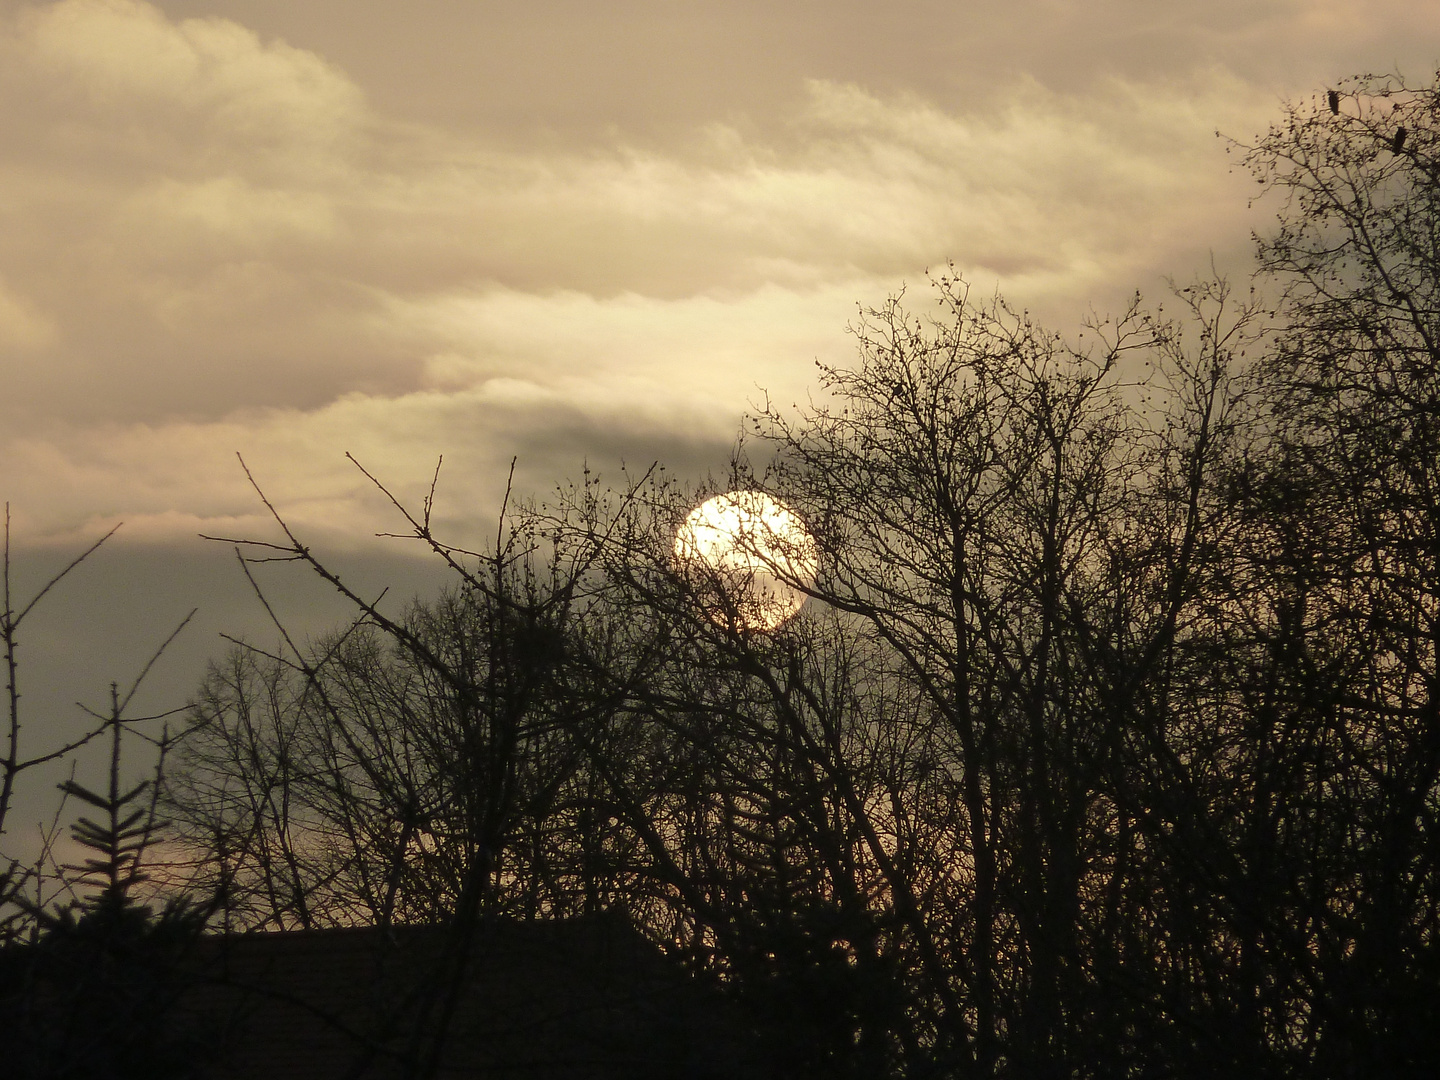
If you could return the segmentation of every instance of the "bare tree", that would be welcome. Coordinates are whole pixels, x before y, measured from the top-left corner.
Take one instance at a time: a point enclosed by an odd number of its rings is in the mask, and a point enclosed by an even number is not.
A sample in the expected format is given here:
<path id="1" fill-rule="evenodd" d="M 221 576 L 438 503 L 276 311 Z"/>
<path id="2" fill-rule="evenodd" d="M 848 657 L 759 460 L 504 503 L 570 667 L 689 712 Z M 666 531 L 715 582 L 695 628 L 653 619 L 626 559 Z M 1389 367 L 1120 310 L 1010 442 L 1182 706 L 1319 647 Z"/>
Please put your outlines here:
<path id="1" fill-rule="evenodd" d="M 92 722 L 81 736 L 59 746 L 28 754 L 23 749 L 19 651 L 21 625 L 47 595 L 117 532 L 118 524 L 42 585 L 29 600 L 21 605 L 11 590 L 10 511 L 6 503 L 3 554 L 3 608 L 0 612 L 0 639 L 4 648 L 7 700 L 4 752 L 0 764 L 0 835 L 4 835 L 19 781 L 32 769 L 68 758 L 102 734 L 111 734 L 112 775 L 109 800 L 100 808 L 116 812 L 155 787 L 147 782 L 124 797 L 117 791 L 121 730 L 136 732 L 150 721 L 163 721 L 170 713 L 139 717 L 125 714 L 148 673 L 196 613 L 188 614 L 157 650 L 122 696 L 113 683 L 109 710 L 102 713 L 78 704 Z M 78 895 L 76 889 L 84 886 L 89 869 L 60 866 L 54 856 L 54 845 L 65 810 L 63 798 L 56 807 L 53 826 L 42 835 L 41 849 L 30 863 L 0 854 L 0 945 L 28 936 L 49 918 L 53 904 Z M 154 814 L 132 806 L 115 850 L 108 852 L 109 891 L 117 897 L 127 896 L 139 870 L 126 869 L 150 843 L 154 832 Z M 59 786 L 65 797 L 77 797 L 95 807 L 96 795 L 72 779 Z M 76 835 L 82 845 L 109 834 L 104 826 L 91 824 Z M 125 832 L 137 826 L 139 833 Z"/>
<path id="2" fill-rule="evenodd" d="M 430 533 L 429 506 L 406 522 L 457 573 L 455 590 L 394 620 L 348 588 L 294 536 L 244 552 L 305 563 L 356 603 L 357 622 L 311 651 L 239 652 L 205 684 L 178 805 L 247 924 L 449 919 L 459 932 L 489 911 L 536 918 L 615 907 L 753 1011 L 781 1075 L 1038 1077 L 1425 1074 L 1440 1026 L 1436 830 L 1440 815 L 1440 487 L 1434 90 L 1363 79 L 1299 109 L 1245 154 L 1262 180 L 1288 198 L 1278 231 L 1260 242 L 1262 268 L 1284 285 L 1273 311 L 1215 279 L 1177 289 L 1180 319 L 1134 307 L 1069 343 L 997 301 L 976 305 L 956 278 L 938 279 L 934 319 L 919 319 L 897 299 L 861 317 L 855 366 L 820 369 L 830 405 L 760 414 L 749 437 L 772 463 L 755 473 L 742 450 L 723 488 L 761 487 L 800 513 L 822 552 L 816 578 L 773 567 L 812 601 L 784 625 L 757 629 L 725 577 L 676 559 L 676 532 L 691 508 L 722 485 L 687 488 L 654 469 L 608 489 L 591 474 L 544 506 L 523 508 L 487 553 L 457 552 Z"/>
<path id="3" fill-rule="evenodd" d="M 1440 767 L 1440 412 L 1440 179 L 1436 155 L 1440 84 L 1412 88 L 1397 78 L 1362 77 L 1340 86 L 1349 107 L 1336 114 L 1313 105 L 1289 107 L 1284 121 L 1244 153 L 1252 172 L 1284 201 L 1280 228 L 1259 241 L 1262 270 L 1282 287 L 1279 340 L 1256 370 L 1257 389 L 1272 429 L 1272 455 L 1250 476 L 1251 564 L 1262 568 L 1271 618 L 1258 632 L 1266 681 L 1254 688 L 1258 714 L 1283 727 L 1286 743 L 1273 764 L 1301 778 L 1302 804 L 1269 799 L 1276 837 L 1302 846 L 1255 902 L 1286 914 L 1298 931 L 1283 955 L 1306 994 L 1304 1050 L 1326 1060 L 1334 1075 L 1421 1074 L 1437 1053 L 1437 839 Z"/>
<path id="4" fill-rule="evenodd" d="M 22 718 L 18 650 L 20 625 L 48 593 L 115 533 L 113 528 L 40 588 L 30 600 L 22 605 L 13 595 L 11 585 L 10 507 L 6 502 L 3 559 L 3 609 L 0 613 L 0 639 L 3 643 L 6 669 L 6 727 L 3 759 L 0 763 L 0 835 L 4 834 L 17 783 L 27 771 L 67 756 L 98 736 L 104 726 L 93 727 L 78 739 L 57 748 L 27 756 L 22 745 Z M 43 873 L 49 844 L 36 865 L 24 865 L 17 858 L 0 856 L 0 927 L 0 942 L 16 934 L 26 920 L 25 909 L 14 903 Z"/>

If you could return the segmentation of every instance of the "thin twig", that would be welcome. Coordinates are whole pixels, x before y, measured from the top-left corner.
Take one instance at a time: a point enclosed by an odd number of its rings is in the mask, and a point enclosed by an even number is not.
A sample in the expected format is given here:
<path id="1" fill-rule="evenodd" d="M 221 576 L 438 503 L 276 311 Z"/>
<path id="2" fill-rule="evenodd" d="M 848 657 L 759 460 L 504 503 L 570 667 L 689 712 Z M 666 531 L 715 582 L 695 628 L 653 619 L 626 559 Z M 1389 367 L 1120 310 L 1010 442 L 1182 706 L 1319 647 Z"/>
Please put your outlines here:
<path id="1" fill-rule="evenodd" d="M 428 532 L 430 524 L 431 513 L 434 503 L 435 493 L 438 482 L 438 478 L 443 460 L 443 454 L 437 459 L 437 463 L 428 494 L 424 501 L 424 524 Z"/>
<path id="2" fill-rule="evenodd" d="M 93 730 L 81 738 L 65 745 L 59 749 L 50 753 L 22 761 L 16 764 L 14 771 L 18 772 L 59 758 L 87 744 L 104 731 L 104 727 L 100 727 Z"/>
<path id="3" fill-rule="evenodd" d="M 45 584 L 18 615 L 8 621 L 13 630 L 48 592 L 73 570 L 83 562 L 111 537 L 116 533 L 123 524 L 123 522 L 117 524 Z M 8 597 L 8 539 L 9 529 L 7 504 L 6 544 L 7 550 L 6 564 L 7 568 L 7 599 Z"/>
<path id="4" fill-rule="evenodd" d="M 123 712 L 154 665 L 161 657 L 168 647 L 191 621 L 198 612 L 198 606 L 187 614 L 159 647 L 142 669 L 119 704 L 119 710 Z"/>

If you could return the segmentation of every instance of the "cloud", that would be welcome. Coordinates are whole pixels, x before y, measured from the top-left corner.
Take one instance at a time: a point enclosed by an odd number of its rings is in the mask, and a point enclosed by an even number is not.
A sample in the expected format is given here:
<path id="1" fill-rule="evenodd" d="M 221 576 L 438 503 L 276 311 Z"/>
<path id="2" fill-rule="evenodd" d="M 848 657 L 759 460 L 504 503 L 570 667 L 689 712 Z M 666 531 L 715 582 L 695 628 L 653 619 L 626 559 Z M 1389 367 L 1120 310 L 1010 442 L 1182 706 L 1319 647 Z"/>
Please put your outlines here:
<path id="1" fill-rule="evenodd" d="M 874 305 L 906 281 L 922 307 L 924 272 L 952 259 L 983 294 L 995 287 L 1064 327 L 1092 302 L 1103 309 L 1166 272 L 1186 276 L 1213 251 L 1239 266 L 1249 245 L 1243 177 L 1232 176 L 1213 130 L 1256 131 L 1275 112 L 1271 95 L 1219 65 L 1194 62 L 1163 79 L 1092 75 L 1074 92 L 1028 75 L 1010 79 L 1005 94 L 959 103 L 928 76 L 887 92 L 846 78 L 794 77 L 790 95 L 762 125 L 720 114 L 658 138 L 624 134 L 517 145 L 468 130 L 383 116 L 347 72 L 325 58 L 222 18 L 174 19 L 137 0 L 67 0 L 22 10 L 0 28 L 0 92 L 35 105 L 0 116 L 0 361 L 5 373 L 0 454 L 8 496 L 44 530 L 138 514 L 155 535 L 254 513 L 230 455 L 238 449 L 290 492 L 305 518 L 373 532 L 375 505 L 342 457 L 347 449 L 419 484 L 442 451 L 478 478 L 462 485 L 471 505 L 494 499 L 492 477 L 522 448 L 540 488 L 587 457 L 676 453 L 690 463 L 719 462 L 745 408 L 767 389 L 783 402 L 804 400 L 816 359 L 843 364 L 852 346 L 842 330 L 857 301 Z"/>
<path id="2" fill-rule="evenodd" d="M 239 138 L 252 145 L 325 146 L 352 134 L 363 97 L 355 85 L 316 55 L 280 42 L 262 43 L 254 32 L 220 17 L 169 21 L 158 9 L 135 0 L 63 0 L 50 6 L 23 10 L 15 24 L 12 49 L 58 95 L 82 99 L 96 117 L 125 118 L 147 108 L 203 119 L 203 129 L 218 138 Z"/>
<path id="3" fill-rule="evenodd" d="M 21 353 L 35 352 L 53 344 L 58 336 L 53 322 L 33 307 L 28 301 L 11 290 L 0 279 L 0 347 L 14 350 Z"/>
<path id="4" fill-rule="evenodd" d="M 1232 173 L 1214 129 L 1242 138 L 1274 119 L 1281 95 L 1305 97 L 1343 73 L 1400 66 L 1414 80 L 1434 72 L 1440 7 L 1407 0 L 1214 0 L 1204 5 L 1036 0 L 895 0 L 879 21 L 872 0 L 809 3 L 547 0 L 546 5 L 242 0 L 72 0 L 0 3 L 0 176 L 0 497 L 11 502 L 22 594 L 119 519 L 121 539 L 27 626 L 30 715 L 69 716 L 71 700 L 102 701 L 108 679 L 134 673 L 192 603 L 208 621 L 149 685 L 158 712 L 185 699 L 222 630 L 274 636 L 226 549 L 194 541 L 195 532 L 265 537 L 275 530 L 233 457 L 239 450 L 281 512 L 369 590 L 395 583 L 397 601 L 436 585 L 404 547 L 371 535 L 404 527 L 390 504 L 343 456 L 349 450 L 410 505 L 418 505 L 442 453 L 437 526 L 456 544 L 484 545 L 515 454 L 518 492 L 542 495 L 587 462 L 606 475 L 661 459 L 683 477 L 723 470 L 743 411 L 767 387 L 781 405 L 805 400 L 816 360 L 843 364 L 852 353 L 844 322 L 906 282 L 912 306 L 925 309 L 924 271 L 953 258 L 983 296 L 995 287 L 1063 330 L 1082 313 L 1216 261 L 1244 275 L 1250 228 L 1264 229 L 1270 209 L 1247 213 L 1248 177 Z M 331 591 L 275 568 L 273 599 L 289 622 L 317 632 L 342 616 Z"/>
<path id="5" fill-rule="evenodd" d="M 7 497 L 14 506 L 16 533 L 28 543 L 70 544 L 124 521 L 127 538 L 154 542 L 202 533 L 267 538 L 279 535 L 236 458 L 238 451 L 255 479 L 296 529 L 335 548 L 368 548 L 377 531 L 409 531 L 389 500 L 346 457 L 348 452 L 406 505 L 418 510 L 440 456 L 445 460 L 437 514 L 455 543 L 478 545 L 491 536 L 511 457 L 522 456 L 517 493 L 544 493 L 569 476 L 578 476 L 588 454 L 607 475 L 617 475 L 622 459 L 643 468 L 658 457 L 703 471 L 724 469 L 734 436 L 733 418 L 711 406 L 647 416 L 627 402 L 576 399 L 516 380 L 501 379 L 459 392 L 424 391 L 391 398 L 354 394 L 316 410 L 268 409 L 213 422 L 74 427 L 7 439 L 0 447 L 6 465 Z"/>

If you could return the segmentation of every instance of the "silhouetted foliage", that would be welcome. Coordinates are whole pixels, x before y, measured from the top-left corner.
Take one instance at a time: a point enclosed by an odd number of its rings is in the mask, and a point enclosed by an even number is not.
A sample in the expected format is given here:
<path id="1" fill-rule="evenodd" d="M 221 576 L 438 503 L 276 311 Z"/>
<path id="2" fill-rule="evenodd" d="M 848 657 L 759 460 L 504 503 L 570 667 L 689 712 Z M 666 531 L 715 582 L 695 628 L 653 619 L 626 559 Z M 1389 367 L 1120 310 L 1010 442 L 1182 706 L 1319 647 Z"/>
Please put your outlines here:
<path id="1" fill-rule="evenodd" d="M 108 901 L 87 910 L 65 909 L 53 917 L 35 942 L 0 948 L 0 1005 L 6 1018 L 6 1075 L 21 1080 L 64 1080 L 81 1077 L 132 1080 L 196 1077 L 213 1054 L 213 1034 L 199 1018 L 182 1019 L 179 1009 L 194 978 L 188 965 L 206 917 L 180 903 L 167 905 L 158 916 L 139 904 Z"/>
<path id="2" fill-rule="evenodd" d="M 71 779 L 60 785 L 62 791 L 101 813 L 99 820 L 83 816 L 70 827 L 76 843 L 95 854 L 81 865 L 64 865 L 64 885 L 76 898 L 65 905 L 34 904 L 17 897 L 13 900 L 30 918 L 28 940 L 16 936 L 0 948 L 0 1014 L 7 1018 L 6 1069 L 16 1080 L 64 1080 L 71 1077 L 130 1079 L 197 1077 L 210 1054 L 202 1019 L 183 1017 L 176 1007 L 193 981 L 192 951 L 210 913 L 180 897 L 164 902 L 158 915 L 132 892 L 148 878 L 141 865 L 164 823 L 156 818 L 156 804 L 169 739 L 162 734 L 154 777 L 123 791 L 120 785 L 124 704 L 116 686 L 111 687 L 111 709 L 102 726 L 111 736 L 108 789 L 102 794 Z"/>

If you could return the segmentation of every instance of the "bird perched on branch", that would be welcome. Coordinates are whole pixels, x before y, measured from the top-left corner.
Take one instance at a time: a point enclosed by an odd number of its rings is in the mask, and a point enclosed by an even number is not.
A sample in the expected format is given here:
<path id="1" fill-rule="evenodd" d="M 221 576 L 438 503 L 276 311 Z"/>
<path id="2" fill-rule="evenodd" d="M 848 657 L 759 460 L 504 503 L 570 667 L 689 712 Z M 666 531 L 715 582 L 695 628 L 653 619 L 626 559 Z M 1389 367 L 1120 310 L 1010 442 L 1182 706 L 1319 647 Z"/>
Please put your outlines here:
<path id="1" fill-rule="evenodd" d="M 1391 146 L 1392 152 L 1396 154 L 1400 153 L 1404 145 L 1407 134 L 1407 129 L 1403 126 L 1399 126 L 1396 131 Z"/>
<path id="2" fill-rule="evenodd" d="M 1335 115 L 1339 114 L 1339 108 L 1340 100 L 1338 92 L 1334 90 L 1328 90 L 1327 95 L 1328 105 L 1331 113 Z"/>

